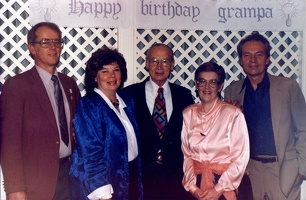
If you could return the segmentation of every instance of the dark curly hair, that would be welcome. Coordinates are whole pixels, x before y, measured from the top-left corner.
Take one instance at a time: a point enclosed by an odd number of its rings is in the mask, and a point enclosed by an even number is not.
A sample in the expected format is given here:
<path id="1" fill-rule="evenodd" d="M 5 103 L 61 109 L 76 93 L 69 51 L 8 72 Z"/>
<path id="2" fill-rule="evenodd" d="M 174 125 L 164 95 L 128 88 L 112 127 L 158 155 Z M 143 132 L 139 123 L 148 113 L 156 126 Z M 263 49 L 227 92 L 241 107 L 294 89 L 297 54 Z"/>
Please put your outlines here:
<path id="1" fill-rule="evenodd" d="M 118 89 L 123 87 L 124 82 L 127 80 L 127 73 L 126 62 L 122 54 L 117 51 L 119 50 L 113 49 L 106 47 L 96 50 L 94 53 L 93 52 L 91 57 L 87 62 L 85 72 L 85 81 L 84 79 L 85 89 L 87 93 L 89 93 L 93 91 L 97 86 L 97 82 L 95 80 L 97 74 L 99 70 L 100 70 L 104 67 L 102 66 L 108 65 L 112 63 L 117 63 L 119 66 L 121 74 L 121 83 Z"/>

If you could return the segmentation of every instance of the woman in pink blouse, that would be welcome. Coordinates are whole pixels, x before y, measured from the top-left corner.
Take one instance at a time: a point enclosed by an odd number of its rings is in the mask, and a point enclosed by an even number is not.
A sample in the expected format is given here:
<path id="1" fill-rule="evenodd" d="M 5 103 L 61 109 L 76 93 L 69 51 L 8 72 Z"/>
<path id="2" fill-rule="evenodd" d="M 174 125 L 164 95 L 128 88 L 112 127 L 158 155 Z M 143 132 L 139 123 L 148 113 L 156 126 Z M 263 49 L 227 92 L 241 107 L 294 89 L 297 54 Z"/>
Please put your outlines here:
<path id="1" fill-rule="evenodd" d="M 196 90 L 201 102 L 189 106 L 183 112 L 183 116 L 184 120 L 182 132 L 182 149 L 184 156 L 184 175 L 182 183 L 186 190 L 198 199 L 204 200 L 213 199 L 237 199 L 238 195 L 238 188 L 244 175 L 249 158 L 249 142 L 247 126 L 243 114 L 240 109 L 221 100 L 221 92 L 224 85 L 225 76 L 225 72 L 223 68 L 214 62 L 208 62 L 203 64 L 196 70 L 195 75 Z M 248 191 L 242 190 L 242 199 L 247 199 L 247 196 L 252 196 L 250 186 Z"/>

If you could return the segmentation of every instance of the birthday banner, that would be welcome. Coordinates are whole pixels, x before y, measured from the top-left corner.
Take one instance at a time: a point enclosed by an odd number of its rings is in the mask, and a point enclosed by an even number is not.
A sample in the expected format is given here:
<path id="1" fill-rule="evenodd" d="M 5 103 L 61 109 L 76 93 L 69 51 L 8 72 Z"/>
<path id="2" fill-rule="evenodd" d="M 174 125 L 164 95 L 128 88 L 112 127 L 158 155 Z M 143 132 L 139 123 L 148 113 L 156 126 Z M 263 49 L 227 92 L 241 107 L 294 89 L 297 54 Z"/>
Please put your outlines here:
<path id="1" fill-rule="evenodd" d="M 53 22 L 62 27 L 90 27 L 111 28 L 146 29 L 211 30 L 230 30 L 235 31 L 241 30 L 250 31 L 254 30 L 263 31 L 303 31 L 305 23 L 305 0 L 30 0 L 30 24 L 33 25 L 42 21 L 48 21 Z"/>

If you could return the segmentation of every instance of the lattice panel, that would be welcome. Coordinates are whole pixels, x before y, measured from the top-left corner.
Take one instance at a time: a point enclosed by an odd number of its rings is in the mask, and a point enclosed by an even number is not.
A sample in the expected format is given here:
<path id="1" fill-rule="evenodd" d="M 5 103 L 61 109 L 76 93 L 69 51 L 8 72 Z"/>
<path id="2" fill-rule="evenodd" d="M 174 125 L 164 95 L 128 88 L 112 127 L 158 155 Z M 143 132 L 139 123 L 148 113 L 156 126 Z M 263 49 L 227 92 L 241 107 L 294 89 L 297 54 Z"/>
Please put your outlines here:
<path id="1" fill-rule="evenodd" d="M 184 30 L 180 31 L 166 30 L 147 30 L 139 29 L 136 33 L 136 44 L 137 48 L 136 52 L 137 58 L 136 76 L 138 81 L 144 80 L 148 75 L 147 71 L 144 69 L 145 65 L 145 53 L 148 47 L 157 42 L 162 42 L 172 47 L 175 55 L 175 67 L 170 76 L 170 81 L 184 86 L 192 90 L 195 97 L 194 78 L 194 72 L 201 63 L 209 61 L 214 61 L 221 65 L 225 68 L 227 76 L 226 78 L 225 87 L 233 81 L 243 78 L 245 75 L 242 69 L 238 63 L 238 55 L 236 48 L 239 42 L 246 34 L 250 34 L 252 32 L 210 31 L 188 31 Z M 299 73 L 301 50 L 302 38 L 300 32 L 259 32 L 268 38 L 272 47 L 271 56 L 271 63 L 268 69 L 269 73 L 298 79 Z"/>
<path id="2" fill-rule="evenodd" d="M 172 47 L 175 53 L 175 68 L 170 77 L 170 81 L 184 86 L 192 90 L 194 96 L 195 96 L 193 79 L 195 70 L 202 62 L 214 60 L 225 68 L 227 75 L 227 79 L 225 83 L 225 87 L 234 80 L 237 80 L 245 76 L 239 64 L 236 49 L 238 43 L 243 36 L 251 32 L 214 31 L 160 30 L 147 30 L 139 29 L 134 31 L 134 38 L 129 38 L 135 43 L 133 47 L 128 46 L 123 48 L 136 49 L 134 53 L 135 60 L 132 66 L 136 66 L 134 77 L 135 82 L 139 82 L 145 79 L 148 75 L 144 68 L 145 66 L 145 53 L 149 46 L 156 42 L 162 42 Z M 0 92 L 4 82 L 8 78 L 31 68 L 34 63 L 27 48 L 26 36 L 29 29 L 31 28 L 29 24 L 29 0 L 1 0 L 0 5 L 1 16 L 0 19 Z M 118 47 L 118 29 L 84 28 L 62 28 L 61 29 L 65 44 L 61 57 L 61 62 L 59 65 L 59 70 L 74 78 L 77 82 L 82 94 L 86 94 L 83 88 L 84 70 L 86 62 L 90 57 L 92 52 L 104 45 L 116 48 Z M 271 64 L 268 70 L 272 74 L 290 77 L 299 80 L 302 57 L 302 34 L 299 32 L 260 32 L 268 38 L 272 46 L 271 59 Z M 0 199 L 5 199 L 5 195 L 1 186 L 0 195 Z"/>
<path id="3" fill-rule="evenodd" d="M 0 48 L 0 65 L 1 63 L 0 72 L 0 91 L 5 80 L 10 77 L 29 69 L 34 65 L 34 61 L 30 56 L 27 47 L 27 32 L 31 27 L 29 24 L 28 1 L 11 1 L 1 2 L 1 24 L 0 33 L 1 37 Z M 87 61 L 91 55 L 92 52 L 105 45 L 109 47 L 117 48 L 117 37 L 118 29 L 84 28 L 65 28 L 61 27 L 62 35 L 65 43 L 58 68 L 58 70 L 75 79 L 82 93 L 85 94 L 83 89 L 84 69 Z"/>
<path id="4" fill-rule="evenodd" d="M 193 75 L 194 70 L 203 62 L 213 60 L 219 63 L 226 69 L 227 77 L 226 86 L 232 81 L 244 77 L 244 73 L 238 63 L 236 48 L 237 44 L 243 36 L 250 32 L 210 31 L 188 31 L 184 30 L 180 31 L 168 30 L 146 30 L 140 29 L 135 31 L 136 58 L 136 72 L 135 76 L 137 82 L 142 80 L 148 75 L 144 68 L 145 50 L 155 42 L 162 42 L 167 44 L 172 47 L 175 53 L 176 66 L 170 77 L 171 81 L 194 90 Z M 1 62 L 0 75 L 1 73 L 0 86 L 0 90 L 5 80 L 9 77 L 26 70 L 33 65 L 33 61 L 30 57 L 27 49 L 26 38 L 27 33 L 30 27 L 28 23 L 28 2 L 19 1 L 14 1 L 2 2 L 1 11 L 4 15 L 1 19 L 1 52 L 0 56 Z M 83 94 L 83 80 L 85 64 L 93 51 L 103 45 L 117 48 L 117 29 L 61 28 L 65 42 L 60 65 L 59 70 L 70 76 L 75 78 Z M 274 74 L 286 76 L 298 79 L 299 73 L 301 34 L 298 32 L 262 32 L 270 41 L 272 46 L 271 63 L 268 71 Z"/>

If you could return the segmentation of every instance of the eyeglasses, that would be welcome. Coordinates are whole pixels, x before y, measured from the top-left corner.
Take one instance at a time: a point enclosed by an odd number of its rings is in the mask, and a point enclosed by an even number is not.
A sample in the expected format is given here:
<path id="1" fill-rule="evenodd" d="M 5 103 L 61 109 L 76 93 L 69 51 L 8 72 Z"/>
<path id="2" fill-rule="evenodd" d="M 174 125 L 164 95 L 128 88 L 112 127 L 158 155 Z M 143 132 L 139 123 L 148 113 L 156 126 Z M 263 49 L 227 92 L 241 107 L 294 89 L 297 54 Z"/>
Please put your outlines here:
<path id="1" fill-rule="evenodd" d="M 58 48 L 62 48 L 64 44 L 62 39 L 54 39 L 45 38 L 41 39 L 42 40 L 35 42 L 31 42 L 34 43 L 41 44 L 39 45 L 43 48 L 50 48 L 52 45 L 53 43 L 55 47 Z"/>
<path id="2" fill-rule="evenodd" d="M 150 66 L 156 67 L 157 66 L 160 64 L 164 67 L 166 67 L 170 66 L 171 61 L 170 61 L 166 59 L 158 59 L 154 58 L 156 59 L 149 59 L 149 62 Z"/>
<path id="3" fill-rule="evenodd" d="M 196 79 L 196 84 L 200 87 L 204 87 L 208 85 L 208 86 L 212 88 L 216 88 L 218 86 L 219 82 L 217 79 L 210 80 L 208 81 L 204 79 L 198 79 L 197 81 Z"/>

